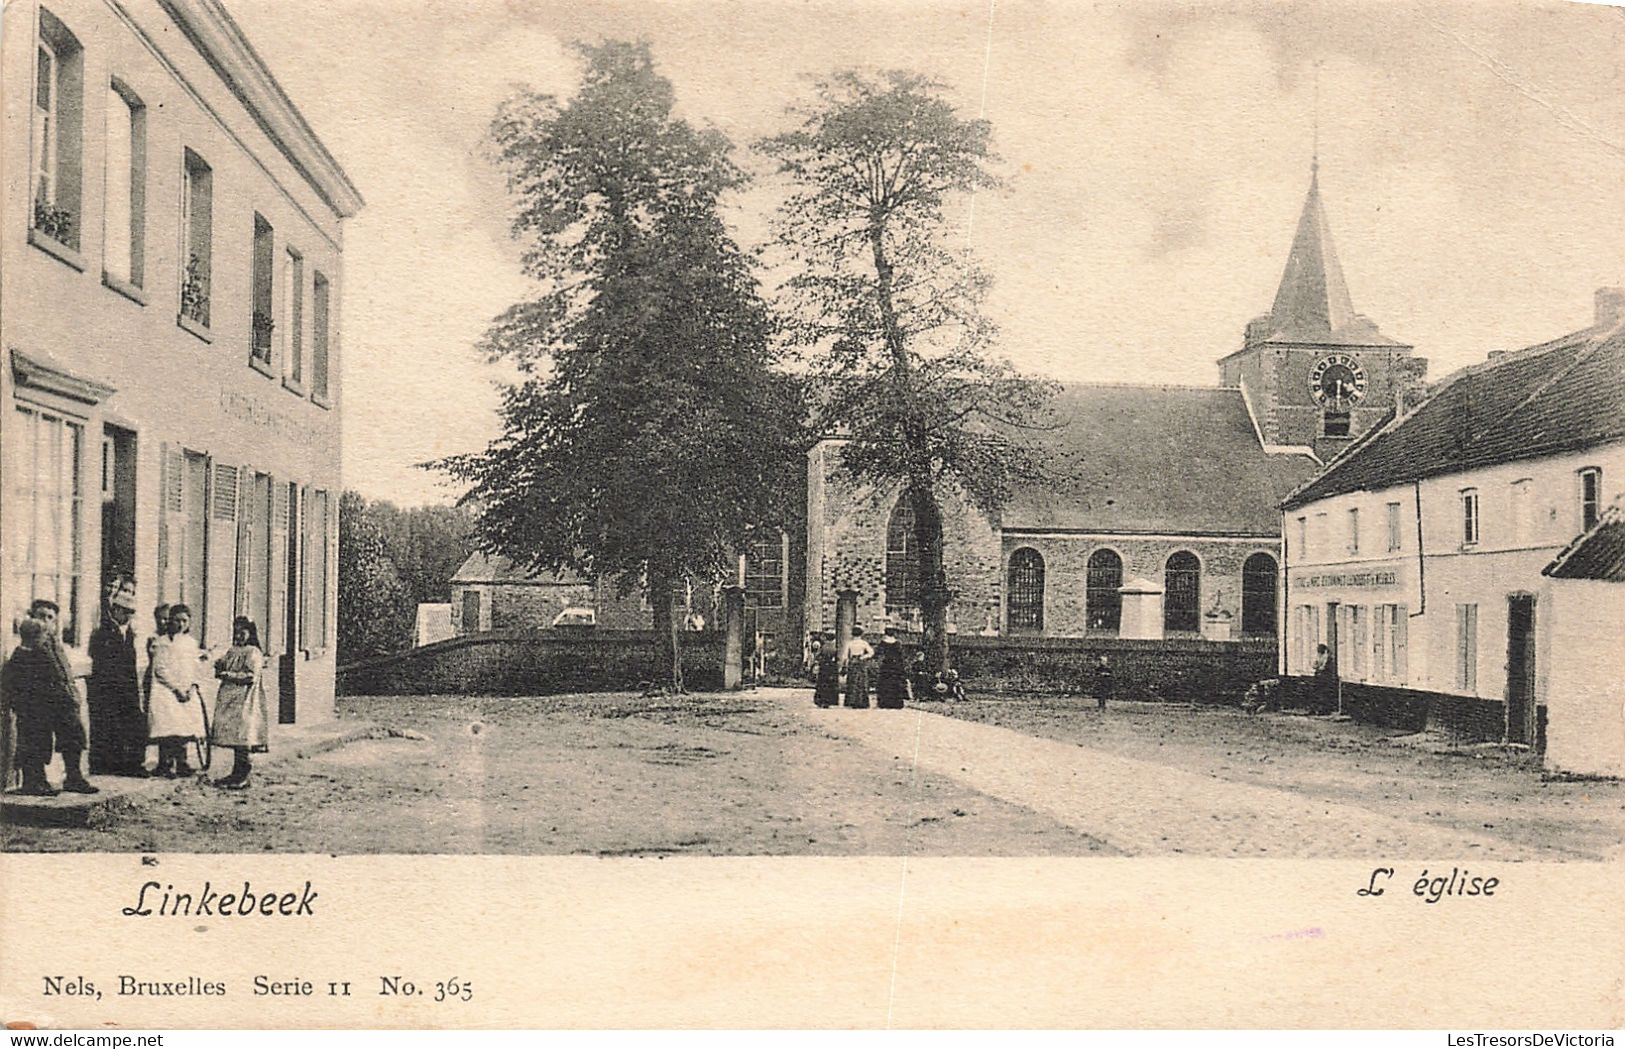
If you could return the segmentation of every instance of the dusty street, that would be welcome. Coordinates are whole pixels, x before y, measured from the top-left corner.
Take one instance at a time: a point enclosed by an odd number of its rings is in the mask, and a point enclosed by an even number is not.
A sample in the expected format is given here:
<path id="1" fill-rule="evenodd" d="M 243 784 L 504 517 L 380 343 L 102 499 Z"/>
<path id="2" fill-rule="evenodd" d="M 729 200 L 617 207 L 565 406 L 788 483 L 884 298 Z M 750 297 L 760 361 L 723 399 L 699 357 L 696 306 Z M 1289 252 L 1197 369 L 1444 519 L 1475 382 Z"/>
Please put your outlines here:
<path id="1" fill-rule="evenodd" d="M 1416 736 L 1362 723 L 1279 714 L 1249 715 L 1230 707 L 1197 707 L 1152 703 L 1112 703 L 1103 715 L 1092 700 L 1080 698 L 1000 697 L 960 704 L 926 704 L 927 710 L 1155 764 L 1218 781 L 1270 788 L 1300 798 L 1351 807 L 1482 840 L 1502 853 L 1530 858 L 1605 857 L 1625 847 L 1625 782 L 1572 780 L 1544 774 L 1538 756 L 1487 746 L 1452 747 L 1448 740 Z"/>
<path id="2" fill-rule="evenodd" d="M 5 848 L 16 851 L 101 851 L 787 855 L 1176 855 L 1287 857 L 1423 854 L 1541 859 L 1602 858 L 1625 842 L 1625 784 L 1553 781 L 1531 760 L 1477 749 L 1450 754 L 1356 723 L 1158 704 L 1115 703 L 1103 716 L 1083 700 L 1003 698 L 899 712 L 815 710 L 800 689 L 645 699 L 627 693 L 529 698 L 373 697 L 342 700 L 341 717 L 375 722 L 402 733 L 259 771 L 252 789 L 237 794 L 188 783 L 95 829 L 7 827 Z"/>
<path id="3" fill-rule="evenodd" d="M 5 828 L 8 851 L 149 851 L 228 852 L 831 855 L 1109 855 L 1113 852 L 1084 834 L 1018 806 L 994 800 L 940 776 L 912 776 L 909 762 L 833 736 L 774 702 L 743 693 L 645 699 L 624 693 L 533 698 L 373 697 L 340 700 L 341 716 L 365 719 L 427 737 L 368 740 L 256 775 L 251 790 L 233 793 L 191 784 L 100 829 Z"/>

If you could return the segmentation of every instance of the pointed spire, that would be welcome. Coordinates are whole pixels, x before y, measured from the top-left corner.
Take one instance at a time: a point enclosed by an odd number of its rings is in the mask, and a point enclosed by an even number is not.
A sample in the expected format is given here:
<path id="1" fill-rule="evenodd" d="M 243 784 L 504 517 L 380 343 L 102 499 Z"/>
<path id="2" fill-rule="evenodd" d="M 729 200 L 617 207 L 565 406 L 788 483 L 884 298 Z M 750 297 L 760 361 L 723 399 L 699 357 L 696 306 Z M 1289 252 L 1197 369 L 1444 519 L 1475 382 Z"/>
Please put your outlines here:
<path id="1" fill-rule="evenodd" d="M 1358 322 L 1335 250 L 1318 188 L 1318 156 L 1312 164 L 1310 186 L 1280 285 L 1270 315 L 1271 338 L 1313 342 L 1320 341 Z"/>

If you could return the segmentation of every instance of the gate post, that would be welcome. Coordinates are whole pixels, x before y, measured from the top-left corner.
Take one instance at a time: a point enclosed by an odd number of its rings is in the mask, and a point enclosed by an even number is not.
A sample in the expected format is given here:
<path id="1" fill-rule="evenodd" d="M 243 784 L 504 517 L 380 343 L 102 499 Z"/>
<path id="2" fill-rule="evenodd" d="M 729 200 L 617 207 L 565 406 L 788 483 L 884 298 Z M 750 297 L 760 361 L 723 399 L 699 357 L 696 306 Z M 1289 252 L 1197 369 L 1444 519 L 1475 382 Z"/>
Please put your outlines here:
<path id="1" fill-rule="evenodd" d="M 856 611 L 857 591 L 853 589 L 837 590 L 837 599 L 835 625 L 837 652 L 844 658 L 846 649 L 852 638 L 852 628 L 856 620 Z"/>
<path id="2" fill-rule="evenodd" d="M 723 587 L 723 618 L 725 630 L 725 639 L 723 661 L 723 687 L 728 690 L 738 689 L 742 682 L 743 626 L 744 622 L 744 589 L 736 585 Z"/>

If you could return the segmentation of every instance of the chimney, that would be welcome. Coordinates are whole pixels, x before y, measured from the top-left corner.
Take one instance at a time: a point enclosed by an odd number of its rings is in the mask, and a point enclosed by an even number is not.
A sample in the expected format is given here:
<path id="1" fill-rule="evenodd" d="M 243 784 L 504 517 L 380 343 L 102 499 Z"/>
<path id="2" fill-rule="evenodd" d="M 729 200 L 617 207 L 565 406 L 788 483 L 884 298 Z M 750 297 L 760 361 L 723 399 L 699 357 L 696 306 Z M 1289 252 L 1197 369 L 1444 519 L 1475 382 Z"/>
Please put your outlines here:
<path id="1" fill-rule="evenodd" d="M 1599 288 L 1595 293 L 1595 327 L 1603 330 L 1612 329 L 1625 321 L 1625 288 L 1615 286 Z"/>

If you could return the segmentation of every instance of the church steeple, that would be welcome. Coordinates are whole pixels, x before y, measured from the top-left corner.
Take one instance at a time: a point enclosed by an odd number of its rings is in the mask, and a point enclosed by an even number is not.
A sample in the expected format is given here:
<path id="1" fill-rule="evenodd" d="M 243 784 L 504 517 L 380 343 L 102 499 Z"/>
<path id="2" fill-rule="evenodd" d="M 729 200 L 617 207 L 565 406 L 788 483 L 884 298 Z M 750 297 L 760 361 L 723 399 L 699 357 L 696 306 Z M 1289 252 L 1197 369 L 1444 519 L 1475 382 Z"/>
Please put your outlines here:
<path id="1" fill-rule="evenodd" d="M 1312 164 L 1310 185 L 1281 281 L 1269 317 L 1270 339 L 1300 342 L 1323 342 L 1358 325 L 1361 319 L 1355 314 L 1342 270 L 1336 254 L 1318 187 L 1318 156 Z"/>
<path id="2" fill-rule="evenodd" d="M 1410 356 L 1413 348 L 1384 335 L 1368 317 L 1355 313 L 1320 195 L 1317 141 L 1308 191 L 1271 311 L 1247 324 L 1241 348 L 1219 360 L 1221 386 L 1240 388 L 1265 446 L 1312 447 L 1323 460 L 1338 453 L 1351 440 L 1382 420 L 1408 390 L 1420 384 L 1427 362 Z"/>

